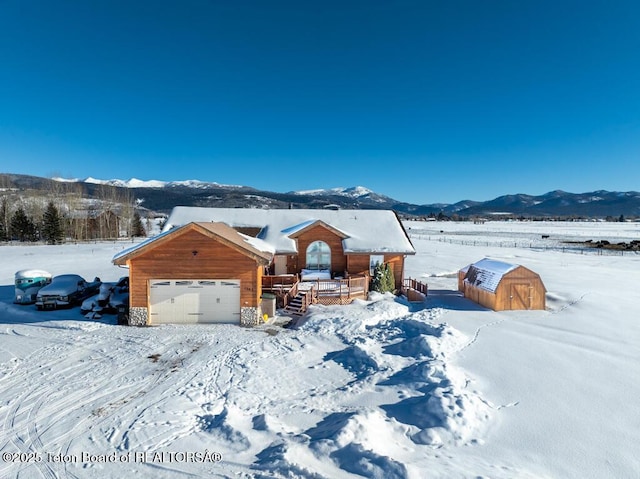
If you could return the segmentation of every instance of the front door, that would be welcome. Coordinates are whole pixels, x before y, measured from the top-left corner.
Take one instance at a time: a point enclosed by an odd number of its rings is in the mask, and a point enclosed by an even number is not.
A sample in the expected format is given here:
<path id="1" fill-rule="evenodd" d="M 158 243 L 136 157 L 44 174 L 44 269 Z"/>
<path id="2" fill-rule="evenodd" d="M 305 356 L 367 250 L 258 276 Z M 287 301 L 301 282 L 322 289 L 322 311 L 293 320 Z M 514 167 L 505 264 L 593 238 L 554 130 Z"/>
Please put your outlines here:
<path id="1" fill-rule="evenodd" d="M 287 268 L 287 256 L 285 255 L 276 255 L 274 258 L 274 274 L 277 275 L 285 275 L 288 273 Z"/>

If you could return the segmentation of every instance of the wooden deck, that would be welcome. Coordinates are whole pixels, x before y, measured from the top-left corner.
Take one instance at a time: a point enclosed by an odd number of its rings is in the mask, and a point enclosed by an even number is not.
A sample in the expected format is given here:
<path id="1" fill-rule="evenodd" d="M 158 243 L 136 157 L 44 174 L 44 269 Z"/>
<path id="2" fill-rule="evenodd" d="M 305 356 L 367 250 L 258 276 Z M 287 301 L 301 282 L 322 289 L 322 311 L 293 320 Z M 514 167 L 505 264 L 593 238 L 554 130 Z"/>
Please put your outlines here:
<path id="1" fill-rule="evenodd" d="M 368 294 L 369 279 L 364 277 L 352 277 L 345 279 L 333 279 L 306 281 L 300 283 L 299 290 L 310 290 L 312 293 L 313 302 L 328 305 L 340 305 L 349 304 L 355 299 L 366 299 Z"/>
<path id="2" fill-rule="evenodd" d="M 292 275 L 266 275 L 262 277 L 262 292 L 268 292 L 276 294 L 288 292 L 292 287 L 300 281 L 299 275 L 290 274 Z"/>
<path id="3" fill-rule="evenodd" d="M 316 303 L 327 305 L 344 305 L 349 304 L 356 299 L 366 299 L 368 295 L 369 278 L 365 276 L 356 276 L 345 279 L 321 279 L 309 281 L 300 281 L 297 275 L 283 275 L 279 276 L 263 276 L 262 291 L 271 293 L 276 295 L 277 307 L 286 309 L 291 307 L 300 314 L 304 313 L 309 305 Z"/>

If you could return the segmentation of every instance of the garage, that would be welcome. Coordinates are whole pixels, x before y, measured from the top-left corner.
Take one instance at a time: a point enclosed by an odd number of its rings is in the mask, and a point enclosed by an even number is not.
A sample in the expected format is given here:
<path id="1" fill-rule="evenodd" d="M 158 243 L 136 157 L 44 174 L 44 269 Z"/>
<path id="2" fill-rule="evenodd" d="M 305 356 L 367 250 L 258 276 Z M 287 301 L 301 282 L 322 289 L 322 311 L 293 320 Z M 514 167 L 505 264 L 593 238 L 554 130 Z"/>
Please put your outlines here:
<path id="1" fill-rule="evenodd" d="M 113 263 L 129 269 L 130 297 L 128 324 L 138 326 L 174 323 L 182 324 L 197 323 L 215 324 L 226 323 L 248 326 L 262 323 L 261 299 L 262 279 L 265 271 L 272 262 L 274 250 L 272 246 L 257 238 L 249 237 L 238 232 L 224 223 L 190 223 L 170 230 L 126 249 L 114 256 Z"/>
<path id="2" fill-rule="evenodd" d="M 182 280 L 149 280 L 149 313 L 152 324 L 185 323 L 240 323 L 240 280 L 214 280 L 200 279 Z"/>

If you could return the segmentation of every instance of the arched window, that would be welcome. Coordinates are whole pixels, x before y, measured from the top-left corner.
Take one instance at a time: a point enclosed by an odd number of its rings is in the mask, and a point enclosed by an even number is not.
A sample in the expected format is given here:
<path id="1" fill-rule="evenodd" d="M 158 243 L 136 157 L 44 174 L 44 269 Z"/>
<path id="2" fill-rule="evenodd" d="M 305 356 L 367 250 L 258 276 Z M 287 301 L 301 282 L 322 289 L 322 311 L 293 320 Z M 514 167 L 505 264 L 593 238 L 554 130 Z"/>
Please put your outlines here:
<path id="1" fill-rule="evenodd" d="M 316 270 L 327 270 L 331 268 L 331 252 L 328 244 L 322 241 L 315 241 L 308 246 L 306 253 L 306 264 L 307 269 Z"/>

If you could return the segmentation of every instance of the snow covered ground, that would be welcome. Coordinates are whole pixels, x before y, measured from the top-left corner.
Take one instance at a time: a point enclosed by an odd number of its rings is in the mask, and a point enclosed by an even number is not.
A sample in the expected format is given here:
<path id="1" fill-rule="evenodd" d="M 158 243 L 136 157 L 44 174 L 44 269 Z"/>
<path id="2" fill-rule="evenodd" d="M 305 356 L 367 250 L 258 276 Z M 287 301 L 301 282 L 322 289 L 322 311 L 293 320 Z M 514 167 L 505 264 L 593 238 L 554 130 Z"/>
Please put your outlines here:
<path id="1" fill-rule="evenodd" d="M 72 273 L 113 282 L 127 272 L 110 264 L 111 256 L 132 244 L 118 243 L 54 246 L 0 246 L 0 477 L 51 478 L 191 477 L 374 478 L 591 478 L 640 476 L 640 409 L 640 329 L 639 314 L 640 254 L 596 255 L 520 246 L 546 237 L 640 240 L 640 228 L 635 224 L 487 223 L 483 225 L 443 223 L 406 223 L 418 254 L 407 259 L 406 275 L 429 282 L 430 294 L 424 305 L 414 305 L 383 294 L 347 307 L 315 307 L 294 329 L 271 324 L 252 329 L 228 325 L 135 328 L 116 326 L 113 316 L 98 321 L 83 319 L 78 309 L 37 312 L 34 306 L 12 305 L 14 271 L 38 267 L 55 274 Z M 477 306 L 456 294 L 456 270 L 486 256 L 523 265 L 539 273 L 547 288 L 548 311 L 491 312 Z"/>

